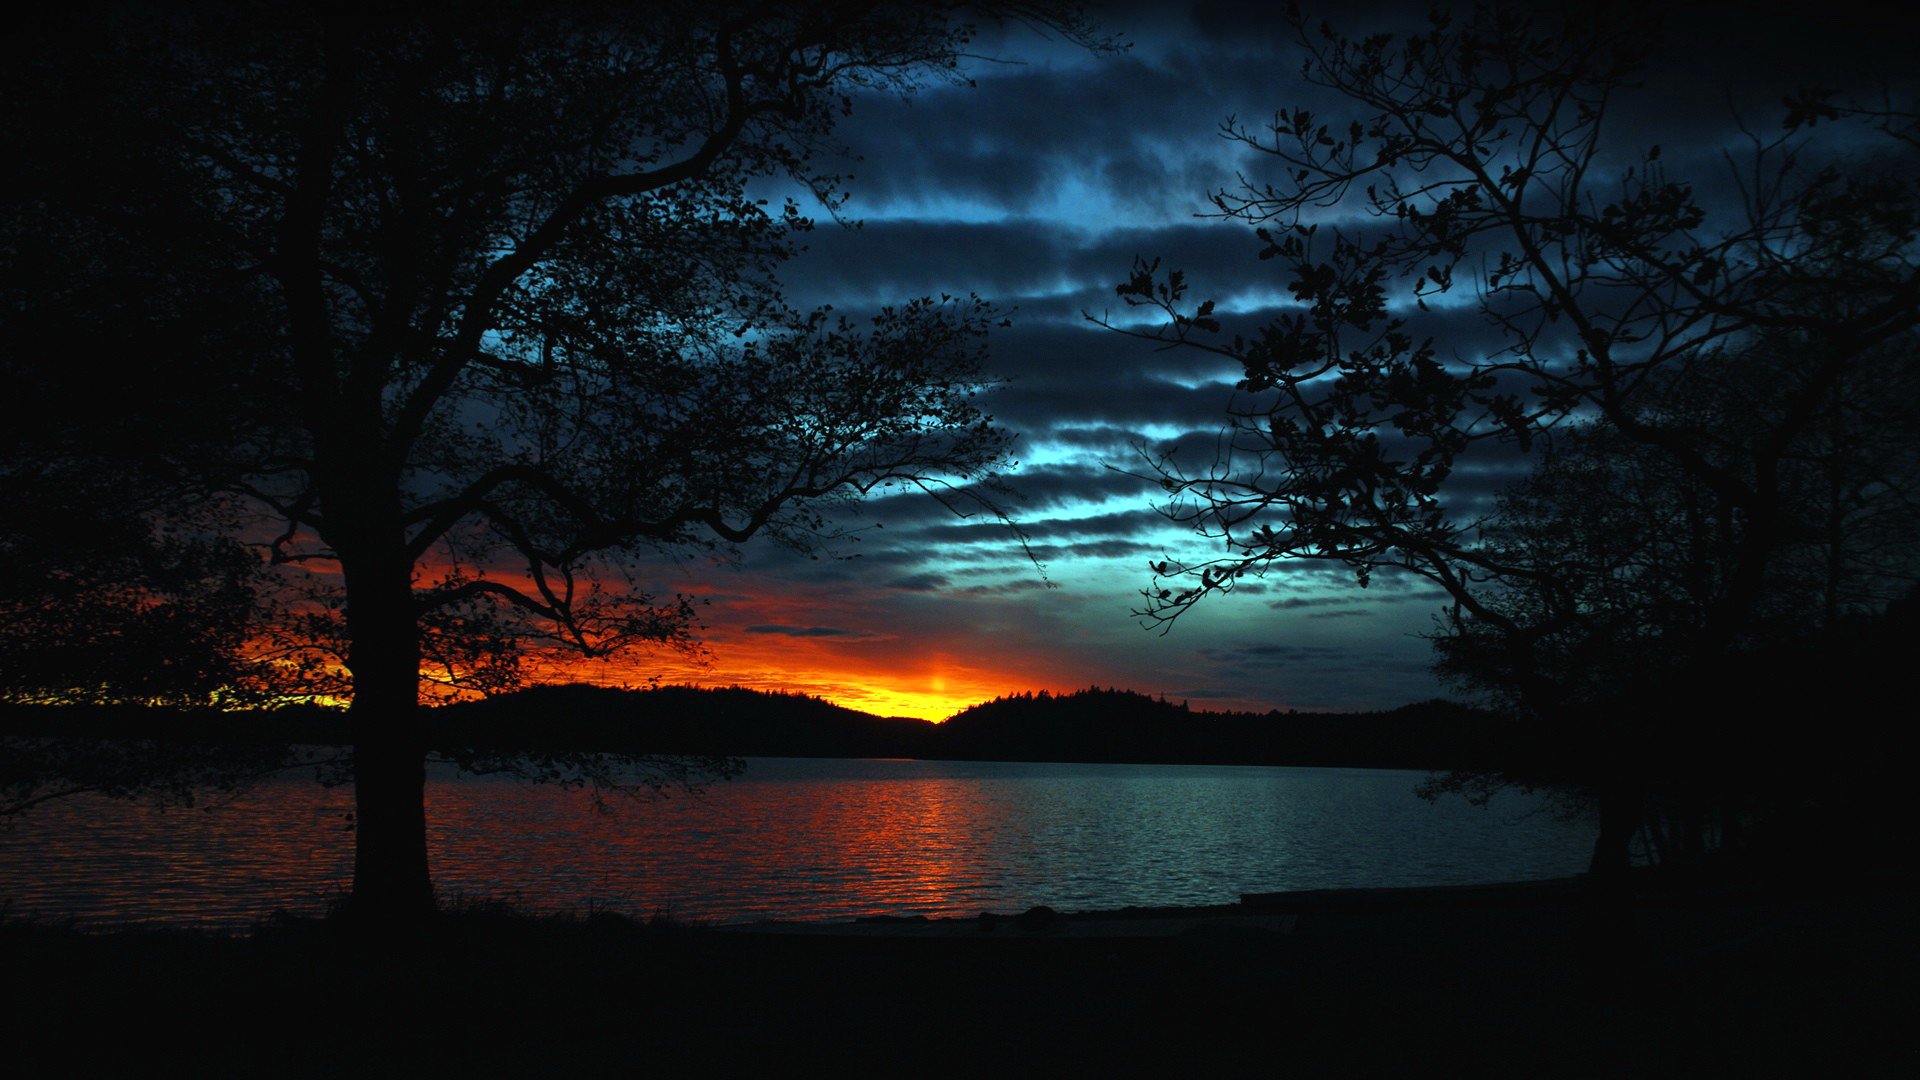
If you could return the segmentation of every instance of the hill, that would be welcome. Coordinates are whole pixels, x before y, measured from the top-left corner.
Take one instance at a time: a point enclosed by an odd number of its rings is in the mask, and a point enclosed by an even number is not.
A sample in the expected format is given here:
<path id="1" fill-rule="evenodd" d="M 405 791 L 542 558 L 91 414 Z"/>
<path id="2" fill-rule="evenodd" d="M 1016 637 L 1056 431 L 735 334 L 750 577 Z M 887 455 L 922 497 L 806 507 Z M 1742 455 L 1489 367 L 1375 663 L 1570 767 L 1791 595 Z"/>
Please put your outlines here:
<path id="1" fill-rule="evenodd" d="M 906 757 L 958 760 L 1334 765 L 1442 769 L 1476 767 L 1497 761 L 1516 745 L 1511 731 L 1489 713 L 1438 700 L 1374 713 L 1207 712 L 1132 691 L 1094 687 L 1067 694 L 1023 693 L 973 705 L 940 724 L 912 718 L 878 716 L 809 696 L 734 688 L 661 687 L 643 691 L 561 684 L 427 710 L 430 738 L 436 748 L 517 751 L 594 750 L 661 754 L 822 757 Z M 147 709 L 130 706 L 13 706 L 0 707 L 0 734 L 242 745 L 343 744 L 348 740 L 344 713 L 315 707 L 230 712 Z"/>
<path id="2" fill-rule="evenodd" d="M 1505 729 L 1488 713 L 1436 700 L 1377 713 L 1236 713 L 1200 711 L 1132 691 L 1094 687 L 1068 694 L 1030 693 L 1003 697 L 967 708 L 940 725 L 909 718 L 884 718 L 804 695 L 682 687 L 629 691 L 557 685 L 434 711 L 435 740 L 445 745 L 541 749 L 618 749 L 642 752 L 755 756 L 892 757 L 974 760 L 1352 765 L 1417 768 L 1450 768 L 1483 763 L 1499 748 Z"/>
<path id="3" fill-rule="evenodd" d="M 1504 746 L 1507 728 L 1489 713 L 1441 700 L 1370 713 L 1262 713 L 1205 712 L 1128 690 L 1092 688 L 1063 695 L 1045 693 L 1012 695 L 969 707 L 938 728 L 938 756 L 1004 760 L 1330 765 L 1420 768 L 1457 768 L 1485 763 Z"/>
<path id="4" fill-rule="evenodd" d="M 881 717 L 806 695 L 731 688 L 664 687 L 646 690 L 624 690 L 581 685 L 535 687 L 511 695 L 448 706 L 430 712 L 435 743 L 496 749 L 613 750 L 668 754 L 717 754 L 747 756 L 884 757 L 923 756 L 934 724 L 914 718 Z"/>

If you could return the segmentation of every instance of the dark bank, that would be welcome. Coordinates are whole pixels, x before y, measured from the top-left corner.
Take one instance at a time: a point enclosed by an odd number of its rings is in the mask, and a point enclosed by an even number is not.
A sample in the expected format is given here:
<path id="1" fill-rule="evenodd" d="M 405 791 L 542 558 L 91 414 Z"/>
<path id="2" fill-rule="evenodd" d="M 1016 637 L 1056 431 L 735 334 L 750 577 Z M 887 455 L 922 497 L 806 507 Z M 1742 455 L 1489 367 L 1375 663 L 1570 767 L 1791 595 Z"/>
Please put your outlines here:
<path id="1" fill-rule="evenodd" d="M 1401 1069 L 1484 1075 L 1907 1075 L 1917 1061 L 1906 1032 L 1920 959 L 1910 878 L 1860 877 L 1805 890 L 1776 879 L 1669 882 L 1643 875 L 1620 913 L 1598 913 L 1592 896 L 1572 881 L 1527 888 L 1316 893 L 1255 897 L 1238 906 L 1067 915 L 1039 912 L 929 924 L 846 924 L 820 934 L 708 929 L 610 916 L 532 918 L 481 907 L 451 913 L 416 935 L 374 942 L 335 922 L 286 919 L 264 923 L 243 939 L 137 928 L 101 936 L 17 923 L 0 926 L 16 1061 L 42 1061 L 42 1075 L 167 1067 L 209 1074 L 626 1075 L 637 1069 L 716 1074 L 806 1066 L 862 1074 L 905 1068 L 936 1074 L 1191 1071 L 1213 1075 Z M 76 1019 L 103 1037 L 73 1039 Z"/>

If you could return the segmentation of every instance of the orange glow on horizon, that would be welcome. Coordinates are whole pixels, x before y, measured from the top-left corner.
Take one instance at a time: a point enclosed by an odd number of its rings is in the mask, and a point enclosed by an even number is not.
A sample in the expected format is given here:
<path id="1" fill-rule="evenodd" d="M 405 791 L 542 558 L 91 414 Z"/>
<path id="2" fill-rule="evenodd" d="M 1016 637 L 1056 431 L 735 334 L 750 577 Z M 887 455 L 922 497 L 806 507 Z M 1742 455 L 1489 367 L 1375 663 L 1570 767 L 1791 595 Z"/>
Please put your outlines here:
<path id="1" fill-rule="evenodd" d="M 1097 672 L 1066 670 L 1058 658 L 996 647 L 1009 638 L 1002 626 L 1028 617 L 1016 607 L 983 610 L 979 626 L 890 624 L 886 607 L 856 588 L 841 586 L 787 587 L 779 591 L 744 588 L 746 581 L 723 579 L 695 584 L 689 592 L 722 598 L 701 613 L 704 625 L 694 635 L 706 651 L 699 659 L 666 649 L 638 649 L 604 661 L 550 654 L 527 674 L 537 684 L 573 682 L 640 687 L 648 685 L 735 686 L 761 691 L 805 694 L 876 715 L 910 717 L 939 722 L 970 706 L 1013 692 L 1080 688 Z"/>
<path id="2" fill-rule="evenodd" d="M 968 707 L 1010 693 L 1044 689 L 1057 691 L 1084 686 L 1089 673 L 1056 669 L 1054 658 L 1018 652 L 1000 656 L 980 643 L 995 640 L 990 632 L 956 628 L 933 635 L 854 629 L 823 634 L 810 628 L 823 625 L 858 628 L 861 624 L 847 612 L 832 620 L 810 621 L 799 612 L 771 610 L 775 606 L 764 601 L 730 611 L 724 625 L 711 625 L 700 636 L 707 652 L 698 658 L 669 650 L 640 648 L 604 661 L 549 653 L 527 671 L 530 684 L 577 683 L 639 687 L 650 685 L 735 686 L 761 691 L 804 694 L 877 715 L 910 717 L 939 722 Z"/>
<path id="3" fill-rule="evenodd" d="M 1029 614 L 1012 605 L 974 605 L 980 625 L 887 623 L 888 607 L 857 587 L 830 585 L 757 588 L 751 579 L 721 577 L 688 583 L 686 593 L 716 598 L 692 633 L 701 655 L 639 645 L 611 658 L 589 658 L 555 648 L 533 648 L 524 656 L 523 683 L 529 686 L 575 683 L 636 688 L 651 686 L 741 687 L 758 691 L 805 694 L 863 712 L 940 722 L 970 706 L 1015 692 L 1079 690 L 1106 672 L 1069 669 L 1057 658 L 1009 647 L 1011 627 L 1026 623 Z M 447 673 L 423 662 L 422 701 L 440 705 L 470 698 L 473 693 L 438 683 Z M 423 588 L 444 579 L 448 569 L 429 556 L 415 580 Z M 349 691 L 300 694 L 297 699 L 329 705 L 346 704 Z M 319 665 L 334 682 L 350 685 L 351 677 L 336 659 Z M 489 577 L 527 588 L 514 573 L 489 570 Z"/>
<path id="4" fill-rule="evenodd" d="M 932 651 L 922 656 L 893 658 L 901 643 L 887 642 L 885 649 L 863 641 L 861 650 L 809 640 L 785 639 L 767 642 L 739 641 L 714 646 L 706 661 L 668 651 L 637 650 L 610 659 L 592 659 L 568 653 L 544 652 L 527 656 L 527 686 L 579 683 L 632 688 L 679 685 L 709 688 L 737 687 L 768 692 L 804 694 L 879 716 L 913 717 L 938 723 L 973 705 L 1012 693 L 1044 690 L 1059 693 L 1082 687 L 1087 681 L 1021 665 L 989 665 L 985 658 L 959 662 L 949 650 Z M 443 672 L 423 664 L 422 702 L 430 705 L 454 703 L 472 696 L 433 681 Z M 350 703 L 351 691 L 340 693 L 289 694 L 283 701 L 343 707 Z M 335 664 L 332 676 L 350 685 L 351 675 Z"/>
<path id="5" fill-rule="evenodd" d="M 903 716 L 939 722 L 970 706 L 1013 692 L 1040 688 L 1021 676 L 945 662 L 930 662 L 916 669 L 796 663 L 797 658 L 773 656 L 733 656 L 731 649 L 718 652 L 711 665 L 701 665 L 673 656 L 639 656 L 623 661 L 602 662 L 579 660 L 547 666 L 532 680 L 538 683 L 580 682 L 607 685 L 685 685 L 711 688 L 736 686 L 759 691 L 807 694 L 839 705 L 883 716 Z"/>

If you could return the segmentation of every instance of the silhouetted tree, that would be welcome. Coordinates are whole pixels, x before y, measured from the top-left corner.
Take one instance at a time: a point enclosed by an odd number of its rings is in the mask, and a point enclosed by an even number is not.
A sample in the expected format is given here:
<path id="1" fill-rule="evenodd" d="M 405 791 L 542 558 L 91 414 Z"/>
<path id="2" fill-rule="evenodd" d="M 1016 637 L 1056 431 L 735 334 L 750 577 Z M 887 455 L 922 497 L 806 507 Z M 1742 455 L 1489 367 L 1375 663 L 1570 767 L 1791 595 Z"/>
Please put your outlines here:
<path id="1" fill-rule="evenodd" d="M 252 703 L 271 693 L 247 653 L 258 613 L 262 567 L 258 556 L 237 541 L 175 531 L 156 531 L 150 518 L 126 512 L 118 491 L 92 471 L 6 469 L 0 476 L 0 668 L 0 703 L 135 702 L 181 706 Z"/>
<path id="2" fill-rule="evenodd" d="M 1833 608 L 1884 603 L 1891 566 L 1868 571 L 1845 540 L 1854 511 L 1907 513 L 1914 493 L 1911 454 L 1885 438 L 1846 450 L 1880 394 L 1907 395 L 1920 303 L 1915 113 L 1857 108 L 1884 139 L 1823 163 L 1805 124 L 1861 118 L 1817 95 L 1796 101 L 1782 135 L 1761 139 L 1715 200 L 1666 171 L 1657 146 L 1622 159 L 1605 138 L 1616 96 L 1630 87 L 1656 39 L 1656 28 L 1629 8 L 1595 5 L 1547 22 L 1484 5 L 1457 19 L 1440 11 L 1424 33 L 1352 39 L 1294 17 L 1307 81 L 1352 107 L 1338 118 L 1287 108 L 1261 129 L 1228 120 L 1223 133 L 1272 160 L 1284 179 L 1215 195 L 1220 215 L 1257 226 L 1260 254 L 1286 270 L 1294 309 L 1249 336 L 1226 338 L 1214 302 L 1191 303 L 1183 275 L 1140 260 L 1119 295 L 1168 317 L 1160 329 L 1123 331 L 1228 357 L 1245 372 L 1220 458 L 1195 471 L 1168 455 L 1150 461 L 1171 500 L 1164 512 L 1225 546 L 1217 558 L 1158 564 L 1144 613 L 1162 621 L 1287 559 L 1345 565 L 1363 588 L 1380 569 L 1418 574 L 1450 597 L 1438 636 L 1449 669 L 1581 740 L 1578 770 L 1601 793 L 1602 831 L 1595 867 L 1621 867 L 1638 815 L 1632 789 L 1643 763 L 1663 753 L 1639 725 L 1618 723 L 1618 706 L 1769 636 L 1812 561 L 1855 567 L 1817 589 Z M 1502 344 L 1482 351 L 1415 335 L 1416 319 L 1440 303 L 1473 311 Z M 1463 474 L 1544 453 L 1540 471 L 1496 507 L 1461 490 Z M 1894 529 L 1880 557 L 1911 567 L 1911 536 Z M 1324 211 L 1358 223 L 1322 227 Z"/>
<path id="3" fill-rule="evenodd" d="M 1674 645 L 1699 638 L 1752 543 L 1750 519 L 1717 490 L 1664 454 L 1628 438 L 1602 419 L 1564 424 L 1540 453 L 1529 476 L 1505 490 L 1480 525 L 1480 542 L 1506 566 L 1533 568 L 1528 576 L 1511 575 L 1487 602 L 1533 637 L 1528 657 L 1570 699 L 1592 701 L 1694 662 Z M 1800 409 L 1803 369 L 1822 363 L 1818 351 L 1763 337 L 1737 354 L 1707 357 L 1630 405 L 1642 423 L 1687 431 L 1704 455 L 1737 475 L 1763 466 L 1783 508 L 1756 598 L 1731 648 L 1750 649 L 1833 628 L 1846 617 L 1877 612 L 1920 581 L 1920 399 L 1920 374 L 1911 351 L 1884 349 L 1859 357 L 1848 374 L 1853 386 L 1834 390 L 1816 411 L 1816 422 L 1798 427 L 1776 455 L 1756 445 L 1774 438 L 1782 415 Z M 1504 628 L 1461 613 L 1437 639 L 1444 668 L 1513 696 L 1518 686 Z"/>
<path id="4" fill-rule="evenodd" d="M 276 566 L 316 571 L 281 601 L 266 650 L 331 672 L 352 701 L 357 842 L 352 908 L 386 918 L 431 908 L 422 801 L 425 727 L 416 709 L 423 678 L 484 690 L 515 684 L 525 642 L 602 656 L 631 643 L 690 645 L 691 602 L 657 595 L 630 569 L 650 553 L 766 537 L 807 549 L 830 530 L 828 512 L 889 484 L 930 489 L 993 472 L 1007 443 L 973 402 L 991 310 L 977 299 L 913 300 L 864 322 L 785 306 L 774 273 L 811 224 L 794 202 L 770 206 L 767 194 L 790 182 L 837 207 L 842 183 L 820 164 L 856 90 L 909 91 L 926 79 L 953 78 L 969 14 L 1027 20 L 1095 45 L 1077 15 L 1045 4 L 716 3 L 532 7 L 501 3 L 294 11 L 263 3 L 83 14 L 26 44 L 5 79 L 22 198 L 7 230 L 9 363 L 105 371 L 110 361 L 161 373 L 151 400 L 97 410 L 84 392 L 46 403 L 85 429 L 168 427 L 205 398 L 213 431 L 120 455 L 181 492 L 241 513 L 229 535 L 261 545 Z M 543 761 L 556 774 L 604 762 Z"/>
<path id="5" fill-rule="evenodd" d="M 1482 589 L 1482 600 L 1505 624 L 1455 611 L 1434 638 L 1440 672 L 1469 689 L 1488 691 L 1516 712 L 1529 708 L 1514 669 L 1516 654 L 1556 691 L 1559 710 L 1584 711 L 1587 719 L 1556 736 L 1532 776 L 1589 777 L 1602 770 L 1632 794 L 1658 856 L 1696 857 L 1709 848 L 1709 834 L 1736 837 L 1769 806 L 1787 804 L 1811 787 L 1785 781 L 1783 765 L 1830 773 L 1860 749 L 1844 732 L 1866 709 L 1780 739 L 1755 730 L 1775 716 L 1804 721 L 1819 712 L 1802 683 L 1822 684 L 1812 698 L 1836 703 L 1856 693 L 1832 661 L 1815 662 L 1826 641 L 1905 593 L 1920 576 L 1920 400 L 1912 353 L 1881 350 L 1854 365 L 1849 389 L 1822 402 L 1817 420 L 1793 435 L 1778 455 L 1755 452 L 1757 441 L 1773 438 L 1780 415 L 1799 406 L 1797 369 L 1820 361 L 1816 354 L 1764 338 L 1739 354 L 1692 366 L 1685 384 L 1669 383 L 1634 406 L 1659 413 L 1641 419 L 1691 432 L 1704 453 L 1738 473 L 1762 463 L 1781 503 L 1780 519 L 1756 598 L 1735 639 L 1713 654 L 1698 645 L 1750 545 L 1751 521 L 1713 487 L 1601 420 L 1564 424 L 1525 480 L 1506 490 L 1480 526 L 1480 541 L 1507 566 L 1532 570 Z M 1770 654 L 1764 676 L 1733 678 L 1726 656 Z M 1484 788 L 1486 777 L 1458 773 L 1432 789 Z M 1515 650 L 1510 625 L 1525 635 L 1525 651 Z"/>

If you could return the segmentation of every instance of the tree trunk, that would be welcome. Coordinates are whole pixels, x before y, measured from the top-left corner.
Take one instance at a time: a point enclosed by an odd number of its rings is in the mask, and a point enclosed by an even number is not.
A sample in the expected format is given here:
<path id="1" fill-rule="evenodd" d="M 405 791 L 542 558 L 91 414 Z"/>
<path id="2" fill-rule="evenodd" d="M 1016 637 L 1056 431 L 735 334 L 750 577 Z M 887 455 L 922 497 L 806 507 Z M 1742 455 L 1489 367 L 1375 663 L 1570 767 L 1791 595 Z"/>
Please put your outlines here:
<path id="1" fill-rule="evenodd" d="M 424 818 L 424 761 L 428 745 L 418 703 L 419 641 L 412 606 L 411 565 L 398 545 L 386 558 L 357 560 L 342 552 L 348 595 L 348 622 L 354 695 L 350 716 L 353 731 L 356 808 L 356 845 L 353 886 L 346 910 L 356 919 L 384 924 L 413 922 L 435 911 L 429 871 Z"/>
<path id="2" fill-rule="evenodd" d="M 410 715 L 416 708 L 409 702 L 401 716 L 388 711 L 367 717 L 357 690 L 352 719 L 356 728 L 354 767 L 356 819 L 356 842 L 353 884 L 347 907 L 353 918 L 385 923 L 412 921 L 434 912 L 434 902 L 427 855 L 424 815 L 424 752 Z"/>
<path id="3" fill-rule="evenodd" d="M 1628 876 L 1631 839 L 1642 823 L 1642 802 L 1638 790 L 1615 779 L 1599 789 L 1601 826 L 1589 871 L 1580 939 L 1583 969 L 1595 992 L 1606 998 L 1615 998 L 1639 982 L 1639 948 Z"/>
<path id="4" fill-rule="evenodd" d="M 1596 885 L 1611 886 L 1620 883 L 1630 866 L 1630 845 L 1633 836 L 1641 826 L 1641 805 L 1637 793 L 1623 785 L 1611 783 L 1599 791 L 1600 827 L 1589 868 L 1589 876 Z"/>

